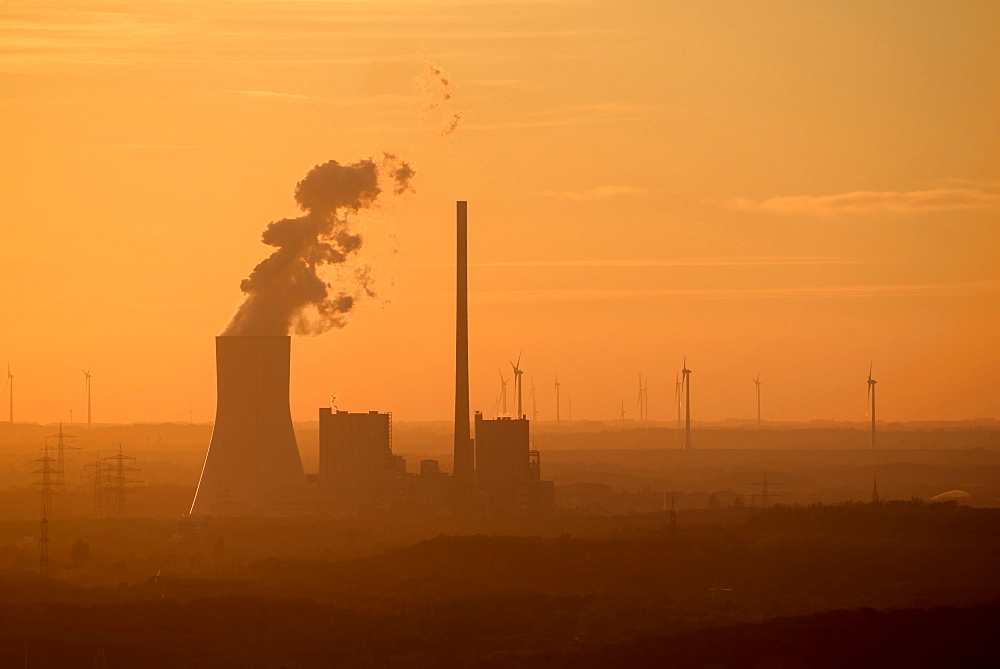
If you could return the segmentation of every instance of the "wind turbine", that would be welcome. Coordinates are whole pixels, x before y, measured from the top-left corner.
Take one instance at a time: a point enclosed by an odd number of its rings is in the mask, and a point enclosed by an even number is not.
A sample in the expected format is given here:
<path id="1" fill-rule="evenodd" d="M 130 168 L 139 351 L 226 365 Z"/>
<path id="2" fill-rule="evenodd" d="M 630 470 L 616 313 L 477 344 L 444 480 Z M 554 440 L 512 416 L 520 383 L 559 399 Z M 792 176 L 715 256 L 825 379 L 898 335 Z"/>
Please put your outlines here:
<path id="1" fill-rule="evenodd" d="M 643 409 L 642 404 L 642 374 L 639 374 L 639 396 L 635 403 L 639 405 L 639 421 L 641 422 L 646 420 L 646 413 Z"/>
<path id="2" fill-rule="evenodd" d="M 685 450 L 691 450 L 691 428 L 690 405 L 690 378 L 691 370 L 687 369 L 685 357 L 681 371 L 682 377 L 682 382 L 684 394 L 685 416 Z"/>
<path id="3" fill-rule="evenodd" d="M 622 421 L 622 426 L 624 430 L 625 427 L 625 421 L 626 411 L 624 407 L 624 399 L 622 399 L 621 406 L 621 410 L 620 417 Z"/>
<path id="4" fill-rule="evenodd" d="M 639 405 L 639 420 L 644 421 L 649 420 L 649 377 L 647 376 L 645 381 L 642 380 L 642 373 L 639 376 L 639 397 L 638 401 Z"/>
<path id="5" fill-rule="evenodd" d="M 872 372 L 873 364 L 870 364 L 869 374 L 867 379 L 868 395 L 866 415 L 870 412 L 871 420 L 871 448 L 875 450 L 876 444 L 876 408 L 875 385 L 878 382 L 872 378 Z"/>
<path id="6" fill-rule="evenodd" d="M 91 400 L 91 382 L 92 376 L 90 372 L 92 365 L 89 365 L 86 370 L 82 370 L 85 377 L 85 381 L 87 397 L 87 425 L 89 429 L 92 425 Z"/>
<path id="7" fill-rule="evenodd" d="M 675 376 L 675 401 L 677 413 L 677 425 L 680 426 L 681 422 L 682 392 L 682 383 L 679 372 Z"/>
<path id="8" fill-rule="evenodd" d="M 647 421 L 649 420 L 648 411 L 648 376 L 647 376 L 642 389 L 643 395 L 643 405 L 645 420 Z"/>
<path id="9" fill-rule="evenodd" d="M 558 380 L 558 375 L 556 374 L 554 385 L 555 395 L 555 407 L 556 421 L 557 427 L 560 423 L 560 383 Z"/>
<path id="10" fill-rule="evenodd" d="M 751 379 L 755 384 L 756 401 L 757 415 L 757 424 L 758 430 L 761 426 L 761 392 L 760 388 L 761 384 L 760 377 L 760 371 L 757 377 Z"/>
<path id="11" fill-rule="evenodd" d="M 502 370 L 499 370 L 499 374 L 501 383 L 500 397 L 499 400 L 502 411 L 501 416 L 507 416 L 507 393 L 506 391 L 508 380 L 503 377 Z"/>
<path id="12" fill-rule="evenodd" d="M 523 416 L 522 405 L 522 382 L 521 378 L 523 371 L 519 366 L 521 357 L 521 353 L 519 352 L 517 363 L 512 362 L 510 363 L 513 369 L 514 377 L 517 412 L 516 418 L 520 420 Z"/>
<path id="13" fill-rule="evenodd" d="M 8 360 L 7 370 L 7 374 L 5 386 L 5 391 L 7 391 L 7 386 L 9 386 L 9 422 L 13 425 L 14 419 L 14 405 L 13 384 L 14 376 L 11 372 L 9 362 Z"/>
<path id="14" fill-rule="evenodd" d="M 532 422 L 537 423 L 538 417 L 536 395 L 536 388 L 532 375 L 531 382 L 531 392 L 532 418 Z"/>

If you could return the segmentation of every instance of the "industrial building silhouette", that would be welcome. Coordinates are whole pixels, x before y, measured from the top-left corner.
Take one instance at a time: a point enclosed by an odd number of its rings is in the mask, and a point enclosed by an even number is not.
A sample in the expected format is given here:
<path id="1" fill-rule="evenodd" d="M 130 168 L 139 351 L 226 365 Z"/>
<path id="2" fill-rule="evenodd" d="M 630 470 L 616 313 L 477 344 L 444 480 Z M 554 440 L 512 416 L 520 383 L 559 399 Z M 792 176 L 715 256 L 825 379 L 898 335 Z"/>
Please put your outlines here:
<path id="1" fill-rule="evenodd" d="M 451 476 L 444 474 L 436 460 L 421 460 L 419 473 L 408 474 L 402 457 L 391 452 L 391 414 L 378 412 L 354 413 L 326 408 L 320 409 L 320 472 L 318 480 L 326 502 L 339 511 L 361 510 L 367 507 L 400 507 L 436 513 L 480 515 L 530 516 L 549 512 L 554 506 L 554 482 L 541 480 L 539 453 L 531 448 L 530 422 L 525 415 L 488 419 L 476 411 L 474 439 L 470 422 L 468 353 L 467 240 L 467 203 L 457 202 L 456 349 L 454 450 L 454 468 Z"/>
<path id="2" fill-rule="evenodd" d="M 406 476 L 406 465 L 402 456 L 393 455 L 391 445 L 391 414 L 374 411 L 366 413 L 354 413 L 322 407 L 319 412 L 319 471 L 318 482 L 324 493 L 324 501 L 342 509 L 357 509 L 390 505 L 399 500 L 399 479 Z"/>
<path id="3" fill-rule="evenodd" d="M 392 414 L 383 411 L 349 412 L 330 407 L 319 408 L 319 474 L 305 476 L 292 427 L 289 405 L 290 336 L 217 336 L 217 415 L 211 442 L 190 515 L 265 515 L 279 513 L 360 513 L 373 509 L 421 511 L 434 514 L 527 516 L 547 513 L 554 505 L 553 481 L 541 481 L 540 454 L 531 447 L 530 422 L 525 415 L 488 419 L 477 411 L 473 438 L 469 403 L 467 256 L 467 203 L 461 200 L 457 205 L 456 338 L 454 465 L 452 475 L 442 472 L 436 460 L 421 460 L 418 473 L 408 473 L 403 457 L 392 452 Z"/>

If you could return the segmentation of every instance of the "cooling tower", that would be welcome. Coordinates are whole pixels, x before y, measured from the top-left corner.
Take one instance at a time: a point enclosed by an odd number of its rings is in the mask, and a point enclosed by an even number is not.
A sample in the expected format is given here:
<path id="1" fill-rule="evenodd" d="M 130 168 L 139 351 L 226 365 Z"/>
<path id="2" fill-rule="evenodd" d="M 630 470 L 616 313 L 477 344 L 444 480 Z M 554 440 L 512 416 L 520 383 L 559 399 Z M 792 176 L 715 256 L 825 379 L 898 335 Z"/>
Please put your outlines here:
<path id="1" fill-rule="evenodd" d="M 232 515 L 288 512 L 295 508 L 305 487 L 305 477 L 291 421 L 289 397 L 290 336 L 218 336 L 216 340 L 217 384 L 217 413 L 211 442 L 191 510 L 192 515 Z"/>

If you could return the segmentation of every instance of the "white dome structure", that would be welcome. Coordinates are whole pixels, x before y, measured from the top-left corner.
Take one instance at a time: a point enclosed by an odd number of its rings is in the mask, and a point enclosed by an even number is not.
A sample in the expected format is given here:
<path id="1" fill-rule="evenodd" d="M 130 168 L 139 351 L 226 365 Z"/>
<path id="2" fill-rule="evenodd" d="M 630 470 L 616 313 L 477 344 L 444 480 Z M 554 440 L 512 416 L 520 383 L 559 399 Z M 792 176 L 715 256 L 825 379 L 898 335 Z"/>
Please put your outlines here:
<path id="1" fill-rule="evenodd" d="M 957 489 L 941 493 L 931 498 L 931 502 L 938 501 L 955 501 L 967 499 L 972 496 L 966 491 Z"/>

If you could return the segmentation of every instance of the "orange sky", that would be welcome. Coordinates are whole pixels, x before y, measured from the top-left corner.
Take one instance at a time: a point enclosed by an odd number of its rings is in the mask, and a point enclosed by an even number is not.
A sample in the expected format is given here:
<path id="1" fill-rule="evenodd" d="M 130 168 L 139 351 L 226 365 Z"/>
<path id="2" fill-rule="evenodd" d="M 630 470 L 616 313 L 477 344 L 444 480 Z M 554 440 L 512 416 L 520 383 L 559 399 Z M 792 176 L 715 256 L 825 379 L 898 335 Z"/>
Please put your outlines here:
<path id="1" fill-rule="evenodd" d="M 396 238 L 397 260 L 375 225 L 367 249 L 389 288 L 384 301 L 359 308 L 346 329 L 293 342 L 293 416 L 311 420 L 332 391 L 342 408 L 391 410 L 399 420 L 446 419 L 452 403 L 454 199 L 470 200 L 472 406 L 492 413 L 499 369 L 522 348 L 526 390 L 533 376 L 542 420 L 553 417 L 552 382 L 557 369 L 576 418 L 617 417 L 622 396 L 634 417 L 637 375 L 649 374 L 651 419 L 671 418 L 675 370 L 688 355 L 695 419 L 749 418 L 754 414 L 752 377 L 761 369 L 765 419 L 864 419 L 867 364 L 874 359 L 881 418 L 892 420 L 1000 417 L 1000 172 L 998 2 L 701 2 L 309 2 L 122 2 L 13 1 L 0 5 L 0 95 L 3 245 L 0 254 L 0 356 L 9 355 L 16 383 L 17 420 L 48 422 L 84 415 L 83 367 L 94 364 L 95 421 L 186 420 L 211 420 L 214 410 L 214 340 L 240 301 L 239 282 L 267 252 L 258 237 L 268 221 L 295 214 L 292 188 L 313 164 L 393 151 L 413 162 L 415 192 L 382 212 Z M 441 118 L 415 84 L 425 58 L 441 67 L 456 81 L 452 110 L 466 113 L 457 133 L 440 137 Z"/>

